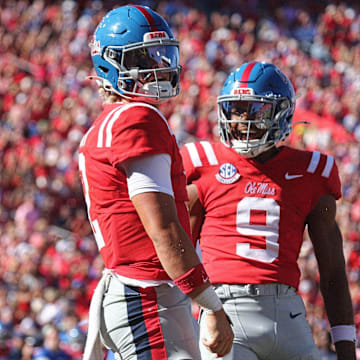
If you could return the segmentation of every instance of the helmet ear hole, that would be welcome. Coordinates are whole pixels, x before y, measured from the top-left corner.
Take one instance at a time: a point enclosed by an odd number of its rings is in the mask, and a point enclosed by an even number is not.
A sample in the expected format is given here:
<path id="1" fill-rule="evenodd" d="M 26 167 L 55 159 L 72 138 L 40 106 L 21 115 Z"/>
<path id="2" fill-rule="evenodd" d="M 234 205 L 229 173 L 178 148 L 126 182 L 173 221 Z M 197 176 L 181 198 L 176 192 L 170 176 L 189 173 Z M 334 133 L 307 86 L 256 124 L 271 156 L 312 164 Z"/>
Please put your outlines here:
<path id="1" fill-rule="evenodd" d="M 107 48 L 105 52 L 108 57 L 118 63 L 120 63 L 121 59 L 121 53 L 120 51 L 116 51 L 110 48 Z"/>
<path id="2" fill-rule="evenodd" d="M 102 66 L 97 67 L 103 72 L 106 74 L 106 72 L 107 74 L 109 70 L 106 68 Z"/>

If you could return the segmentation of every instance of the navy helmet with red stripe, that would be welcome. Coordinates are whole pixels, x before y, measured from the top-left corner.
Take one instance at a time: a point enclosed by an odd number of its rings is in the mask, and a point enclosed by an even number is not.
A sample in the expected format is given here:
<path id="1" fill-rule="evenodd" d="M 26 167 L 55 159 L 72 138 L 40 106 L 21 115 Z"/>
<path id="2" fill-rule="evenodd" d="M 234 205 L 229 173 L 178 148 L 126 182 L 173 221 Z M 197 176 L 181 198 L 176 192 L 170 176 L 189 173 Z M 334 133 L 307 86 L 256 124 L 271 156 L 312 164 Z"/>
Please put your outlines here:
<path id="1" fill-rule="evenodd" d="M 276 66 L 270 63 L 262 62 L 250 62 L 242 65 L 230 74 L 225 82 L 220 95 L 217 100 L 218 108 L 218 121 L 221 141 L 227 146 L 232 148 L 244 157 L 254 157 L 276 145 L 280 141 L 286 138 L 292 130 L 292 120 L 295 108 L 295 94 L 293 86 L 288 77 Z"/>
<path id="2" fill-rule="evenodd" d="M 151 103 L 158 103 L 171 97 L 176 96 L 179 92 L 179 80 L 181 68 L 179 64 L 179 45 L 167 23 L 158 13 L 145 6 L 130 5 L 120 7 L 108 12 L 99 24 L 89 45 L 93 62 L 97 75 L 89 78 L 97 80 L 100 86 L 130 100 L 144 101 Z"/>

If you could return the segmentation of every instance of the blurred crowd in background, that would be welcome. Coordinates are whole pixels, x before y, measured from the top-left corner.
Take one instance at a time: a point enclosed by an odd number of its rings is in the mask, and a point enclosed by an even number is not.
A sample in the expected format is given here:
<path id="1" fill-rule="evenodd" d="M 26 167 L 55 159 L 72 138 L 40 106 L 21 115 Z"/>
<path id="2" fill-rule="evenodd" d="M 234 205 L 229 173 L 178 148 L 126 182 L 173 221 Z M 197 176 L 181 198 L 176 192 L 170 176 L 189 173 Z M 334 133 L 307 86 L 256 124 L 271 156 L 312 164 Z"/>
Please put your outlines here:
<path id="1" fill-rule="evenodd" d="M 126 5 L 124 1 L 74 0 L 2 0 L 0 10 L 0 328 L 0 359 L 80 359 L 85 340 L 89 302 L 103 267 L 88 221 L 78 174 L 77 151 L 80 140 L 102 108 L 96 86 L 85 78 L 93 72 L 88 45 L 89 39 L 104 14 L 114 6 Z M 180 145 L 192 140 L 218 140 L 216 100 L 228 73 L 245 61 L 264 60 L 278 65 L 291 79 L 299 96 L 294 121 L 310 121 L 312 125 L 296 124 L 289 142 L 296 147 L 324 152 L 335 156 L 341 177 L 343 196 L 338 203 L 337 218 L 343 235 L 349 282 L 359 336 L 360 332 L 360 123 L 360 3 L 356 1 L 339 2 L 303 0 L 273 1 L 247 0 L 191 1 L 140 1 L 136 3 L 150 6 L 168 20 L 180 45 L 181 63 L 183 67 L 180 96 L 161 105 L 161 110 L 168 119 Z M 303 273 L 299 290 L 304 299 L 316 342 L 323 354 L 323 359 L 336 359 L 329 341 L 329 330 L 320 293 L 316 262 L 310 242 L 306 236 L 299 261 Z"/>

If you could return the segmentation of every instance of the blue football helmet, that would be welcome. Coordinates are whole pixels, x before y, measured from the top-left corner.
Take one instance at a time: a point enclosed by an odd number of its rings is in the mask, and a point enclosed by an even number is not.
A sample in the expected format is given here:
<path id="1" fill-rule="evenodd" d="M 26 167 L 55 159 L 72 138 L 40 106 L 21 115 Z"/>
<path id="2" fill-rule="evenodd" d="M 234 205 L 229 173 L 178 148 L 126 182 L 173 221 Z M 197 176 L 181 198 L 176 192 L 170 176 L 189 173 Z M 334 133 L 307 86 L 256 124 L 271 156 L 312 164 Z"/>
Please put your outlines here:
<path id="1" fill-rule="evenodd" d="M 119 7 L 109 12 L 102 20 L 97 27 L 90 43 L 91 54 L 97 77 L 89 77 L 97 80 L 106 90 L 114 92 L 130 100 L 139 100 L 151 103 L 159 103 L 178 94 L 181 67 L 179 63 L 179 43 L 174 37 L 167 23 L 159 14 L 147 7 L 143 6 L 132 5 Z"/>
<path id="2" fill-rule="evenodd" d="M 295 108 L 295 92 L 292 84 L 286 75 L 275 65 L 264 62 L 250 62 L 242 65 L 230 74 L 226 80 L 220 95 L 217 99 L 218 109 L 218 122 L 221 141 L 227 146 L 232 148 L 244 157 L 252 158 L 269 149 L 288 136 L 292 130 L 292 120 Z"/>

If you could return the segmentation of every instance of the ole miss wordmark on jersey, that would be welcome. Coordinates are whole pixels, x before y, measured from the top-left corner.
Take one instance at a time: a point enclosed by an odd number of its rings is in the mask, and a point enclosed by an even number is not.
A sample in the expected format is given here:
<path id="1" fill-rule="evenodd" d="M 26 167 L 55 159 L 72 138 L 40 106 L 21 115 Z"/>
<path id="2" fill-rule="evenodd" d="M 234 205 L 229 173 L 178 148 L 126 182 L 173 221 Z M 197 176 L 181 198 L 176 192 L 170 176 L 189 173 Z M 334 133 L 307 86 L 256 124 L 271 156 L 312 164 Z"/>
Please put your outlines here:
<path id="1" fill-rule="evenodd" d="M 337 200 L 341 195 L 340 182 L 334 158 L 317 152 L 301 151 L 282 146 L 280 153 L 264 164 L 243 157 L 221 143 L 200 142 L 186 144 L 181 150 L 188 183 L 196 183 L 200 201 L 205 210 L 205 219 L 201 229 L 200 242 L 203 261 L 212 283 L 259 283 L 278 282 L 288 284 L 297 288 L 300 274 L 297 264 L 297 260 L 303 239 L 303 233 L 307 216 L 323 194 L 333 194 Z"/>
<path id="2" fill-rule="evenodd" d="M 171 156 L 171 178 L 179 219 L 185 230 L 190 233 L 189 228 L 188 213 L 185 204 L 187 197 L 185 186 L 186 182 L 180 154 L 175 138 L 170 129 L 166 120 L 158 110 L 150 105 L 142 103 L 131 103 L 124 105 L 116 103 L 110 105 L 106 105 L 103 111 L 81 141 L 79 149 L 79 166 L 88 213 L 95 237 L 106 267 L 114 270 L 121 275 L 137 279 L 154 280 L 169 279 L 162 267 L 156 253 L 151 240 L 146 233 L 128 194 L 126 175 L 119 165 L 124 161 L 138 156 L 165 153 Z"/>

